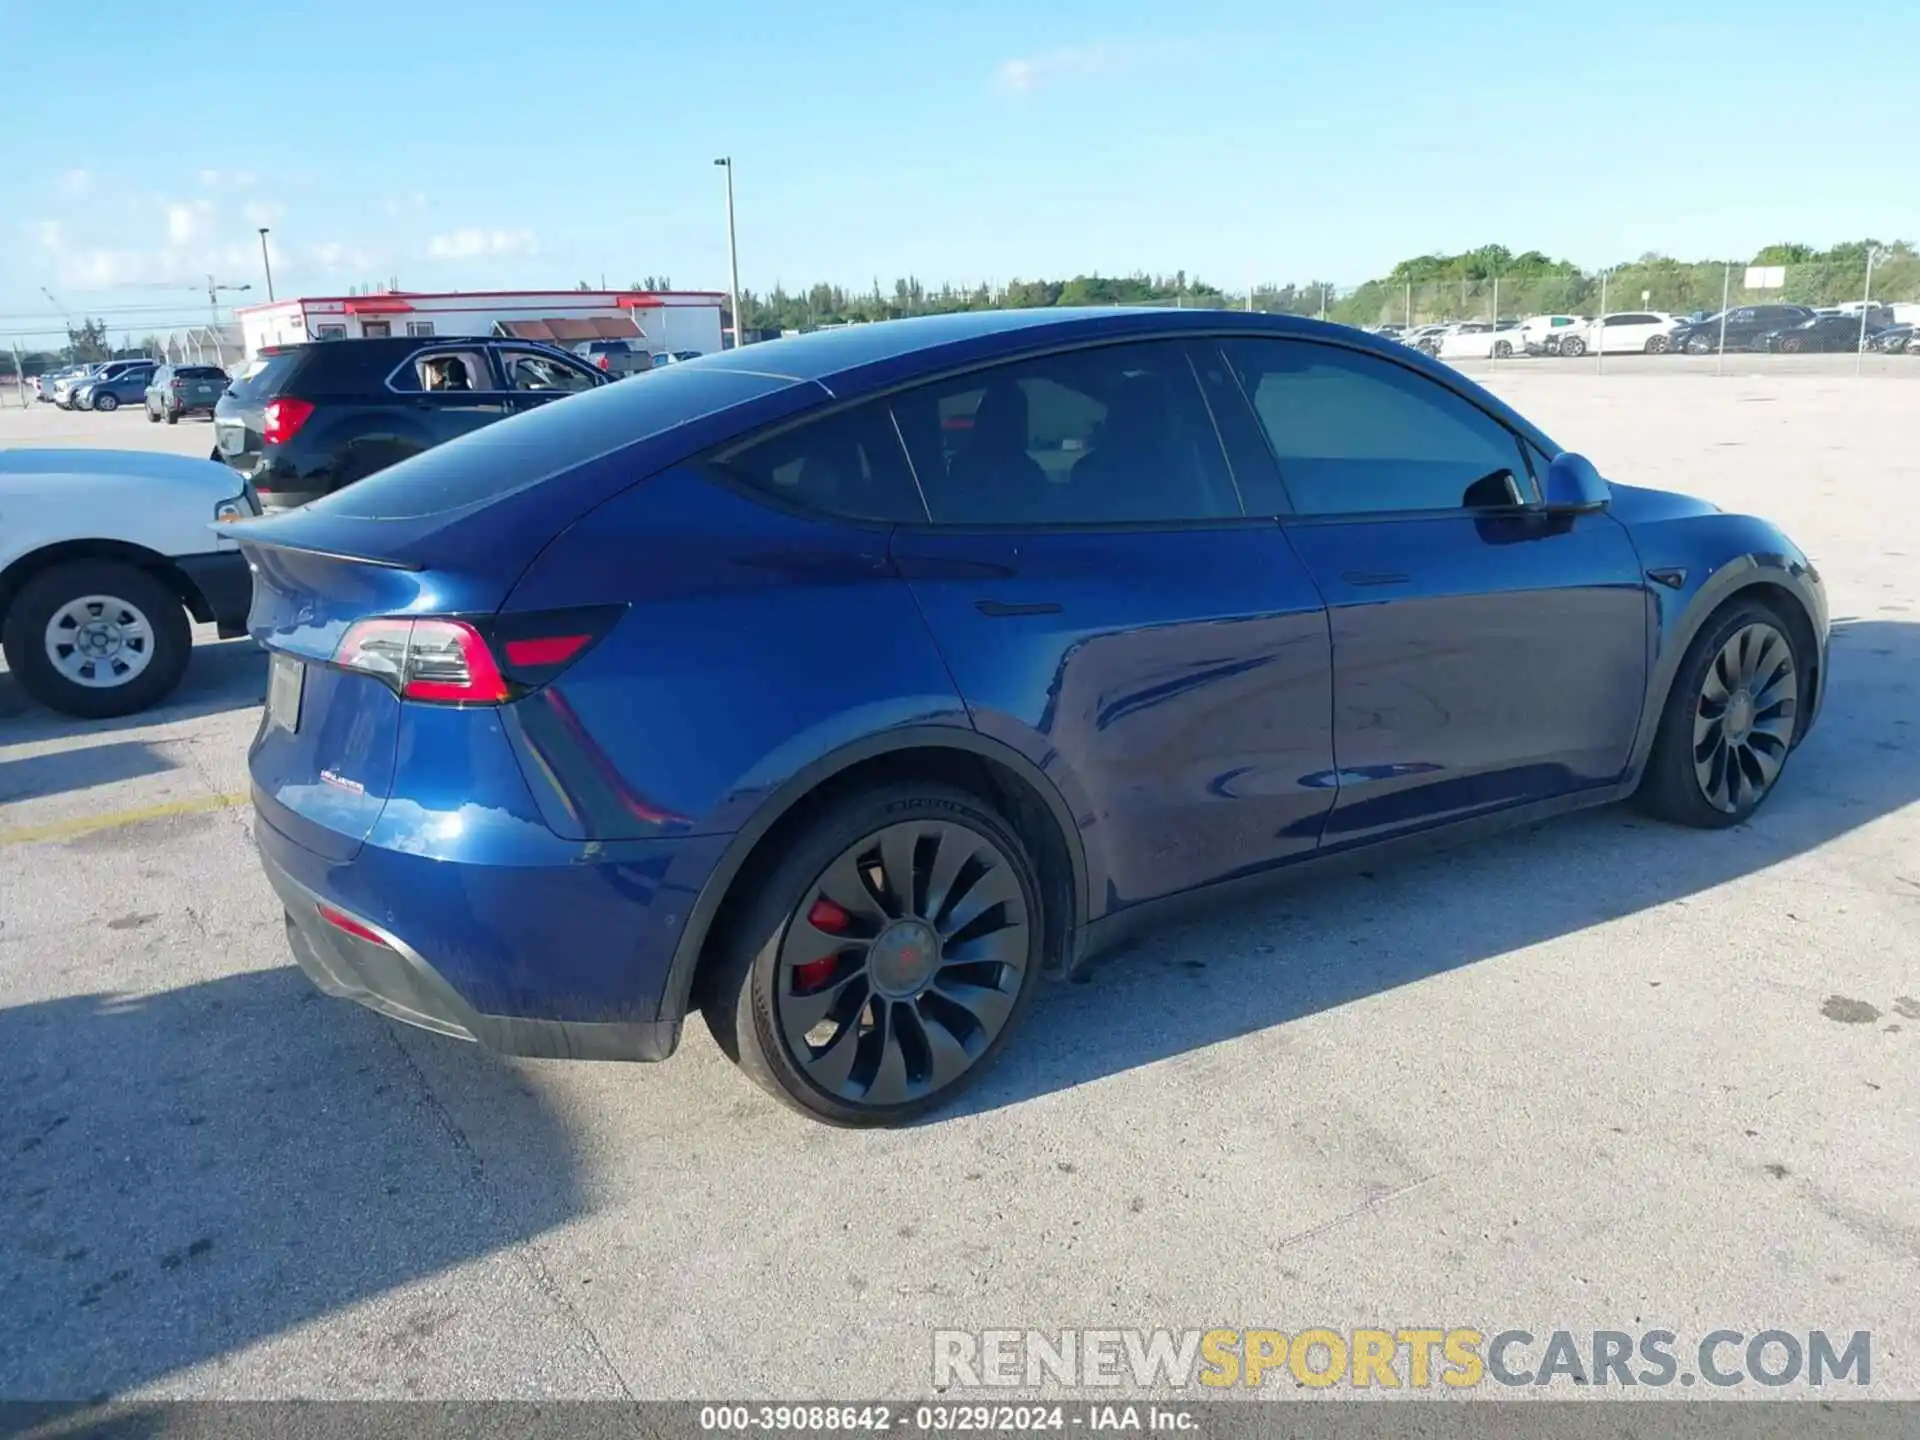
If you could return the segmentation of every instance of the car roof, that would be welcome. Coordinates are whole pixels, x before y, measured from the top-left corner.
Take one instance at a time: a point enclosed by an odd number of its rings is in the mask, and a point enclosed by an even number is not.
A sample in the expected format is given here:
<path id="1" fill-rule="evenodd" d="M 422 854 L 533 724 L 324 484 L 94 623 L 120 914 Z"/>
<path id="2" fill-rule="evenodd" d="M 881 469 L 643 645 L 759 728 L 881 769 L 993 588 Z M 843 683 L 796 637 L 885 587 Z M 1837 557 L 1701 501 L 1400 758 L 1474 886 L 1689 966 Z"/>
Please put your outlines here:
<path id="1" fill-rule="evenodd" d="M 1330 340 L 1424 372 L 1449 388 L 1470 390 L 1477 402 L 1541 444 L 1554 448 L 1537 426 L 1451 368 L 1389 338 L 1372 335 L 1357 328 L 1303 317 L 1216 309 L 1166 309 L 1154 307 L 1057 308 L 964 312 L 840 327 L 727 350 L 688 363 L 700 367 L 816 384 L 837 398 L 849 398 L 1030 352 L 1093 342 L 1209 336 Z"/>

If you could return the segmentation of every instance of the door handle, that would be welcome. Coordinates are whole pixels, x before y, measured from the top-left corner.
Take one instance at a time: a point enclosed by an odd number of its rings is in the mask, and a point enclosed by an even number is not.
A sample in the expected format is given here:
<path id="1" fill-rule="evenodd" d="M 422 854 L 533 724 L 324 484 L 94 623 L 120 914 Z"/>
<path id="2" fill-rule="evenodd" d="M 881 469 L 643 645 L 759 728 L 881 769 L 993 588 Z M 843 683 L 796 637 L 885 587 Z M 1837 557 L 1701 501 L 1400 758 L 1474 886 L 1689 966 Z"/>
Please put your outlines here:
<path id="1" fill-rule="evenodd" d="M 1357 586 L 1376 586 L 1399 585 L 1409 583 L 1411 577 L 1404 572 L 1346 570 L 1341 573 L 1341 578 L 1344 582 Z"/>
<path id="2" fill-rule="evenodd" d="M 976 609 L 984 615 L 995 618 L 1060 613 L 1063 607 L 1059 603 L 1047 602 L 1025 603 L 1011 603 L 988 599 L 976 600 Z"/>

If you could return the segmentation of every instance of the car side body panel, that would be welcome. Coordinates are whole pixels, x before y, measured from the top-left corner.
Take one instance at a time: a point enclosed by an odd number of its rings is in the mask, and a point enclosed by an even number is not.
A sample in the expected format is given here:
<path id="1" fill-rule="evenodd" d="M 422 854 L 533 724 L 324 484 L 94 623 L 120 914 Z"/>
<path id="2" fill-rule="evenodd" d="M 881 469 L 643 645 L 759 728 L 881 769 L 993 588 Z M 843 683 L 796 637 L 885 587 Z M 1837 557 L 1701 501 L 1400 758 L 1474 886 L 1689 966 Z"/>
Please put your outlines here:
<path id="1" fill-rule="evenodd" d="M 727 836 L 744 826 L 772 792 L 821 757 L 863 738 L 903 727 L 968 726 L 968 715 L 906 585 L 887 554 L 887 528 L 819 520 L 762 505 L 706 478 L 697 464 L 676 465 L 620 495 L 554 542 L 513 590 L 509 612 L 561 609 L 622 597 L 628 611 L 608 635 L 554 683 L 515 707 L 515 735 L 533 791 L 551 827 L 568 838 L 607 840 L 678 834 Z"/>

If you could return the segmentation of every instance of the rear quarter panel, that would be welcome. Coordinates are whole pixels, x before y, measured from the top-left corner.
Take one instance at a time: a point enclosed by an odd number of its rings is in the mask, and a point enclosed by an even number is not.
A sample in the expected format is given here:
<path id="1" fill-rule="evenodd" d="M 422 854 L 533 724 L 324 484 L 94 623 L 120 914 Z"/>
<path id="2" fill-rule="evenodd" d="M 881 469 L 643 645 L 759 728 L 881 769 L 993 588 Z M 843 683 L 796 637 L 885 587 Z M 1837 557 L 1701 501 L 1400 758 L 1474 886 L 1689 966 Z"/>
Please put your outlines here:
<path id="1" fill-rule="evenodd" d="M 574 525 L 535 563 L 508 600 L 507 611 L 622 602 L 631 607 L 608 636 L 554 684 L 512 707 L 516 743 L 537 801 L 555 830 L 574 839 L 732 833 L 786 779 L 847 744 L 889 729 L 928 724 L 969 728 L 967 714 L 905 584 L 887 559 L 887 530 L 812 519 L 769 508 L 710 481 L 690 462 L 637 485 Z"/>

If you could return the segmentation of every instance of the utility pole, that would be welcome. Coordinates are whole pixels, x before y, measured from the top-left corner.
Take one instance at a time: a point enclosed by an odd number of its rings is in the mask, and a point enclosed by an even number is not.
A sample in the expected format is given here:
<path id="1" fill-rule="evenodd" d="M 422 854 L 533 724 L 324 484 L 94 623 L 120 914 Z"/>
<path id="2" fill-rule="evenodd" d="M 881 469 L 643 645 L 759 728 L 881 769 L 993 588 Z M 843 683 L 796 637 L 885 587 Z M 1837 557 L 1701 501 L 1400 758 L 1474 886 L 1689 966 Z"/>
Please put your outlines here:
<path id="1" fill-rule="evenodd" d="M 729 292 L 733 323 L 735 349 L 744 345 L 744 325 L 740 305 L 732 162 L 729 156 L 714 159 L 713 164 L 724 169 L 726 173 L 726 204 L 730 283 Z"/>
<path id="2" fill-rule="evenodd" d="M 267 240 L 270 228 L 262 226 L 258 228 L 266 285 L 270 303 L 275 299 Z"/>

